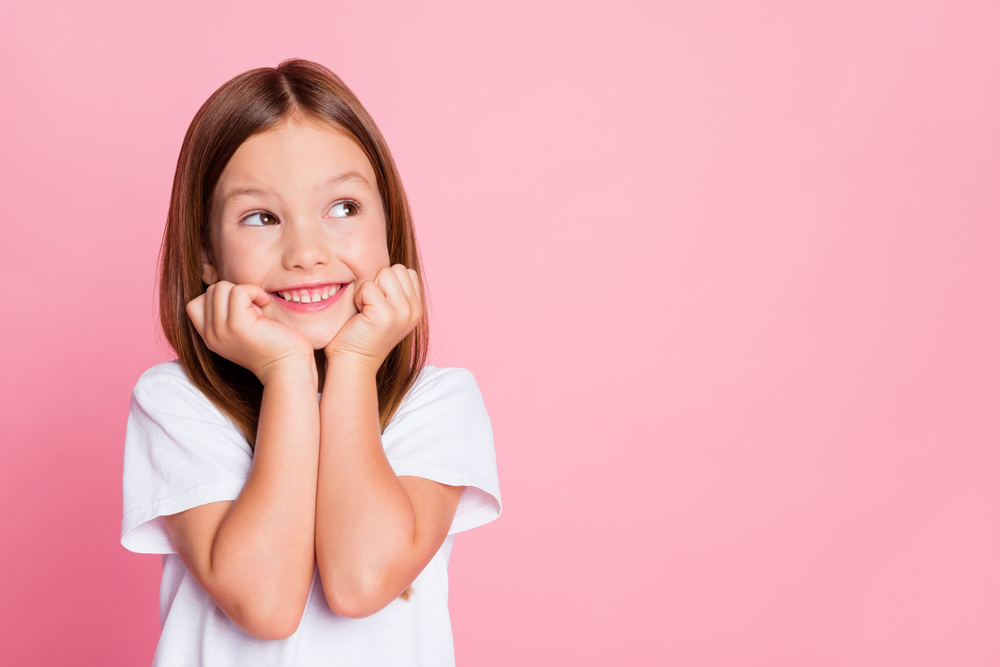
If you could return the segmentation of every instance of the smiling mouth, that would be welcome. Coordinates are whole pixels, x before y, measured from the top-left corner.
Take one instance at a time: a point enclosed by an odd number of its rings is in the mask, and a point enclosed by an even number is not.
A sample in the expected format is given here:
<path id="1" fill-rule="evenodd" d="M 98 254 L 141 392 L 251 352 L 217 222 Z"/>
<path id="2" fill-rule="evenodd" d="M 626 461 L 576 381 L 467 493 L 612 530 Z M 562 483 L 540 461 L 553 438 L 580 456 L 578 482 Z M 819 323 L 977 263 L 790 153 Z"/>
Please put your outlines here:
<path id="1" fill-rule="evenodd" d="M 276 291 L 271 293 L 274 296 L 283 300 L 296 303 L 315 303 L 326 300 L 335 295 L 344 287 L 344 284 L 328 284 L 315 287 Z"/>

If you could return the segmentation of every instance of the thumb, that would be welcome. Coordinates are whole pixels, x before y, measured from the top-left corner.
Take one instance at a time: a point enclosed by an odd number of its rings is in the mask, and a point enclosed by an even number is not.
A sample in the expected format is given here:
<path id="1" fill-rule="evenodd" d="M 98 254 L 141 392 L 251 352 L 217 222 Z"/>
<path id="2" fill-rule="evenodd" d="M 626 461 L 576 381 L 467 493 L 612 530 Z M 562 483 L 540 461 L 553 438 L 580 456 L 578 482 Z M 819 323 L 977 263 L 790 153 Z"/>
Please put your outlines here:
<path id="1" fill-rule="evenodd" d="M 251 297 L 251 304 L 253 308 L 259 316 L 263 316 L 262 307 L 268 305 L 272 300 L 269 294 L 261 288 L 254 286 L 252 287 L 257 291 L 248 291 L 248 293 Z"/>
<path id="2" fill-rule="evenodd" d="M 363 312 L 364 307 L 375 305 L 378 301 L 380 296 L 384 302 L 385 297 L 380 287 L 373 281 L 369 281 L 362 284 L 355 294 L 355 303 L 359 312 Z"/>
<path id="3" fill-rule="evenodd" d="M 271 301 L 271 297 L 259 286 L 248 284 L 242 284 L 234 287 L 230 294 L 230 309 L 231 317 L 238 317 L 242 318 L 246 316 L 251 307 L 257 316 L 254 320 L 258 319 L 263 316 L 262 306 L 266 305 Z"/>
<path id="4" fill-rule="evenodd" d="M 252 303 L 259 308 L 268 305 L 272 300 L 268 292 L 257 286 L 249 286 L 252 288 L 248 292 L 252 299 Z"/>
<path id="5" fill-rule="evenodd" d="M 259 286 L 251 284 L 239 284 L 234 289 L 234 293 L 241 300 L 244 295 L 247 297 L 248 301 L 256 306 L 261 307 L 265 306 L 273 300 L 268 293 Z"/>

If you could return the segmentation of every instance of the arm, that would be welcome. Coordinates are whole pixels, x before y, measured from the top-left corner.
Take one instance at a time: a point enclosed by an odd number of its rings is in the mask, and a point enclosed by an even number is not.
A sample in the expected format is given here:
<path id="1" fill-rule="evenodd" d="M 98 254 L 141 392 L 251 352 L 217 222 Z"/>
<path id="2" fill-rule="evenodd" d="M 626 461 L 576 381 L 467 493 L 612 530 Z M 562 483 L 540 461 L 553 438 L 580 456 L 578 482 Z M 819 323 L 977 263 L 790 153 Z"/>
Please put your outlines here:
<path id="1" fill-rule="evenodd" d="M 319 416 L 316 404 L 316 374 L 311 347 L 293 331 L 259 316 L 250 305 L 269 299 L 265 292 L 250 287 L 219 283 L 189 305 L 189 314 L 210 348 L 255 372 L 264 385 L 257 440 L 250 474 L 236 501 L 206 504 L 165 518 L 170 536 L 186 566 L 217 605 L 244 631 L 263 640 L 290 636 L 298 625 L 307 600 L 314 569 L 314 526 L 319 437 Z"/>
<path id="2" fill-rule="evenodd" d="M 417 477 L 396 477 L 382 448 L 378 413 L 376 371 L 390 349 L 415 326 L 422 312 L 416 276 L 399 266 L 380 271 L 374 283 L 366 283 L 356 296 L 362 312 L 349 322 L 327 349 L 327 370 L 320 410 L 321 420 L 319 470 L 316 508 L 316 556 L 326 596 L 332 610 L 343 616 L 362 617 L 375 613 L 397 598 L 412 582 L 442 545 L 452 522 L 462 490 Z"/>

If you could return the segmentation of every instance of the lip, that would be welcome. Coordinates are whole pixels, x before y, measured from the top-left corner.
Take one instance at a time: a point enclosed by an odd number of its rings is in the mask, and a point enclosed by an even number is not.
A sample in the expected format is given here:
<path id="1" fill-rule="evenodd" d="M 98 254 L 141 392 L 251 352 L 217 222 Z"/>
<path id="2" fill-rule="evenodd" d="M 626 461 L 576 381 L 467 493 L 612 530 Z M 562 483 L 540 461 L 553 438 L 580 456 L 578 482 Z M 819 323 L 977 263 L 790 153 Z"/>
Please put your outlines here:
<path id="1" fill-rule="evenodd" d="M 339 301 L 350 283 L 326 282 L 316 282 L 283 287 L 279 290 L 268 292 L 273 301 L 283 308 L 297 313 L 312 313 L 324 310 L 331 307 Z M 281 291 L 290 291 L 298 289 L 312 289 L 340 284 L 341 286 L 335 294 L 324 300 L 307 303 L 288 301 L 277 295 Z"/>

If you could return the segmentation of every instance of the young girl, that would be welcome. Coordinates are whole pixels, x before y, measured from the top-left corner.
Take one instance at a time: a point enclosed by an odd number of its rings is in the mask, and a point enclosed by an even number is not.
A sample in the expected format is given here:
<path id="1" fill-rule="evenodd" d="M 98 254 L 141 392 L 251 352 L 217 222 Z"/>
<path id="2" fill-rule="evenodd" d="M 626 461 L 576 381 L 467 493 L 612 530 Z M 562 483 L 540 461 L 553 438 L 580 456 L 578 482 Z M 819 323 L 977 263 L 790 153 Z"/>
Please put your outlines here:
<path id="1" fill-rule="evenodd" d="M 446 665 L 454 662 L 447 598 L 447 567 L 455 533 L 486 523 L 500 515 L 500 498 L 489 418 L 472 375 L 463 369 L 425 367 L 428 333 L 417 250 L 410 213 L 399 176 L 384 139 L 359 101 L 333 73 L 314 63 L 298 60 L 245 73 L 224 85 L 200 108 L 187 133 L 179 157 L 161 255 L 160 306 L 162 327 L 178 358 L 144 372 L 133 392 L 125 445 L 122 544 L 134 552 L 163 554 L 160 612 L 162 631 L 153 664 L 166 666 L 221 665 Z"/>

